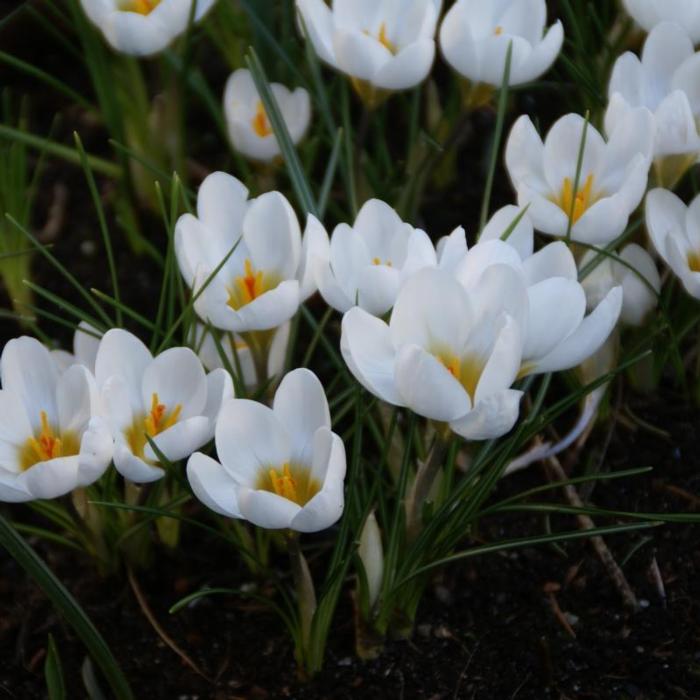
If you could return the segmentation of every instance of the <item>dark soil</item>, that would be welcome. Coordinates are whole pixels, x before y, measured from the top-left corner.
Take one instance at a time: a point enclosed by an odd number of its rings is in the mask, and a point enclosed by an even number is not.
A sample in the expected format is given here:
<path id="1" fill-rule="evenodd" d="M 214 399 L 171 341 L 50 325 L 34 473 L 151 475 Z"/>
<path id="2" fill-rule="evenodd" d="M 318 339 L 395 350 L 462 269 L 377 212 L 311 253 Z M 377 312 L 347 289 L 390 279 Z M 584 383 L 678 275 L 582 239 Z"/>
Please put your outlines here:
<path id="1" fill-rule="evenodd" d="M 167 609 L 181 597 L 206 585 L 237 587 L 249 581 L 235 553 L 188 530 L 175 556 L 160 552 L 149 573 L 138 575 L 148 601 L 165 630 L 215 682 L 200 678 L 163 644 L 142 613 L 125 581 L 98 579 L 89 562 L 58 549 L 35 543 L 105 636 L 140 699 L 325 698 L 604 698 L 647 700 L 700 697 L 700 553 L 697 527 L 669 524 L 658 529 L 611 537 L 608 542 L 623 568 L 643 607 L 637 614 L 628 614 L 589 546 L 578 542 L 556 549 L 544 547 L 485 557 L 451 568 L 433 582 L 419 611 L 415 635 L 411 641 L 389 641 L 381 658 L 367 663 L 355 658 L 350 593 L 343 597 L 330 638 L 325 670 L 309 683 L 298 680 L 292 649 L 279 620 L 259 604 L 233 597 L 209 597 L 174 616 Z M 604 461 L 610 470 L 647 465 L 656 467 L 651 475 L 599 484 L 591 499 L 599 506 L 642 511 L 688 511 L 699 506 L 700 464 L 696 447 L 696 421 L 687 421 L 688 408 L 667 400 L 662 408 L 639 398 L 634 401 L 635 414 L 669 432 L 667 440 L 649 432 L 618 427 Z M 84 696 L 78 670 L 86 652 L 79 641 L 56 616 L 47 600 L 11 559 L 0 558 L 0 688 L 8 698 L 40 698 L 46 696 L 42 670 L 48 632 L 56 637 L 73 699 Z M 486 541 L 543 532 L 543 520 L 521 516 L 482 525 L 480 537 Z M 497 495 L 506 495 L 541 481 L 537 466 L 502 482 Z M 553 530 L 569 529 L 574 523 L 553 519 Z M 652 576 L 653 561 L 659 566 L 660 578 Z"/>
<path id="2" fill-rule="evenodd" d="M 671 525 L 609 538 L 608 542 L 644 607 L 629 615 L 589 545 L 581 542 L 488 556 L 452 567 L 433 581 L 420 607 L 414 637 L 409 641 L 389 641 L 381 658 L 367 663 L 355 658 L 350 584 L 345 589 L 332 631 L 324 670 L 309 683 L 298 680 L 290 643 L 280 621 L 262 605 L 232 597 L 209 597 L 172 616 L 167 611 L 174 602 L 206 585 L 236 588 L 250 581 L 235 552 L 186 528 L 176 554 L 159 551 L 150 570 L 137 576 L 157 620 L 213 682 L 198 675 L 165 646 L 143 614 L 125 578 L 100 579 L 86 558 L 33 539 L 32 543 L 89 614 L 117 657 L 139 700 L 232 700 L 236 698 L 380 698 L 569 699 L 658 700 L 700 697 L 700 537 L 697 526 Z M 652 465 L 652 475 L 600 483 L 590 497 L 595 505 L 629 511 L 689 512 L 700 507 L 700 459 L 697 448 L 698 411 L 673 394 L 654 399 L 629 398 L 635 415 L 667 432 L 667 438 L 640 427 L 617 425 L 607 450 L 589 448 L 583 457 L 613 470 Z M 62 623 L 43 594 L 4 552 L 0 552 L 0 699 L 32 700 L 46 697 L 43 669 L 48 632 L 55 636 L 66 675 L 69 699 L 86 697 L 79 671 L 86 651 L 69 627 Z M 110 291 L 98 224 L 80 169 L 51 161 L 44 175 L 32 228 L 41 235 L 59 186 L 67 193 L 51 242 L 53 252 L 85 286 Z M 494 114 L 478 113 L 459 159 L 460 187 L 431 196 L 419 222 L 438 236 L 462 223 L 471 233 L 476 222 Z M 77 127 L 89 153 L 112 157 L 102 130 L 41 86 L 3 67 L 0 78 L 17 93 L 31 96 L 33 131 L 46 134 L 55 112 L 63 115 L 52 138 L 68 143 Z M 136 259 L 123 242 L 115 244 L 123 301 L 150 317 L 157 303 L 161 272 L 144 257 Z M 84 71 L 62 63 L 64 57 L 37 41 L 28 41 L 24 25 L 4 37 L 3 49 L 47 70 L 54 69 L 80 92 L 90 90 Z M 529 515 L 481 523 L 479 538 L 489 541 L 545 532 L 545 520 Z M 46 261 L 35 258 L 35 281 L 76 304 L 81 300 Z M 542 483 L 546 477 L 538 466 L 502 481 L 496 498 Z M 544 104 L 522 93 L 510 115 L 535 111 L 543 126 L 551 119 L 541 112 L 561 113 L 561 104 Z M 143 231 L 161 249 L 164 244 L 162 223 L 144 214 Z M 496 179 L 492 210 L 513 197 L 502 170 Z M 44 323 L 41 327 L 65 346 L 70 344 L 70 330 Z M 117 229 L 109 206 L 112 184 L 98 178 L 112 228 Z M 0 324 L 0 346 L 21 329 L 4 319 Z M 569 530 L 576 526 L 571 519 L 552 518 L 552 530 Z M 202 158 L 204 170 L 222 167 L 220 154 Z M 28 516 L 21 507 L 3 507 L 2 514 L 21 520 Z M 603 446 L 608 437 L 600 426 L 588 443 Z M 16 4 L 0 2 L 0 15 Z"/>

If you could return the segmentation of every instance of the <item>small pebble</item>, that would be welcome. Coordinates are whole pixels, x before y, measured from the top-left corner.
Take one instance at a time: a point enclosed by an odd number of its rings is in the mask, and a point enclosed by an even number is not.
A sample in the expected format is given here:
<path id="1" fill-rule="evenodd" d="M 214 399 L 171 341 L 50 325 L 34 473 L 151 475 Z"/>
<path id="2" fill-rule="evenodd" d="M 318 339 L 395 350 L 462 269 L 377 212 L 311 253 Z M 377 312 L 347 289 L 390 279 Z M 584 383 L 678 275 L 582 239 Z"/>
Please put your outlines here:
<path id="1" fill-rule="evenodd" d="M 80 250 L 82 254 L 86 257 L 91 257 L 95 255 L 97 247 L 95 242 L 91 240 L 86 240 L 80 243 Z"/>

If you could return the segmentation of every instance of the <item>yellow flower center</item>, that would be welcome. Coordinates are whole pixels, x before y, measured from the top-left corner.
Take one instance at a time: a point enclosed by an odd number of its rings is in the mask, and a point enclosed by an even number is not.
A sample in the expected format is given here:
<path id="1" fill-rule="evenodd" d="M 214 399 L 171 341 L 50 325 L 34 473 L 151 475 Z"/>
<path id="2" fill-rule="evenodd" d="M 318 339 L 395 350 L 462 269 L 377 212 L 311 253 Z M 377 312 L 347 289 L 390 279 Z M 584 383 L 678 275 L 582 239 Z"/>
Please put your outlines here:
<path id="1" fill-rule="evenodd" d="M 258 101 L 255 114 L 251 121 L 252 128 L 256 135 L 262 138 L 266 137 L 272 134 L 273 132 L 271 127 L 262 101 Z"/>
<path id="2" fill-rule="evenodd" d="M 256 299 L 264 293 L 277 287 L 280 281 L 276 275 L 265 273 L 261 270 L 255 270 L 250 259 L 246 259 L 244 263 L 244 275 L 235 277 L 234 283 L 228 290 L 229 294 L 228 305 L 235 310 L 237 310 Z"/>
<path id="3" fill-rule="evenodd" d="M 41 429 L 38 435 L 28 438 L 20 449 L 19 459 L 21 471 L 25 471 L 38 463 L 61 457 L 75 455 L 79 453 L 80 446 L 78 436 L 74 433 L 69 431 L 59 437 L 56 430 L 49 423 L 47 414 L 43 409 L 40 413 Z"/>
<path id="4" fill-rule="evenodd" d="M 561 191 L 558 197 L 553 197 L 552 201 L 559 206 L 572 221 L 572 223 L 576 223 L 587 210 L 591 206 L 601 197 L 601 193 L 593 193 L 593 185 L 594 177 L 592 173 L 587 176 L 583 186 L 579 185 L 574 198 L 573 184 L 571 178 L 566 177 L 564 179 Z"/>
<path id="5" fill-rule="evenodd" d="M 494 35 L 498 36 L 502 34 L 503 32 L 503 27 L 499 25 L 500 26 L 496 26 L 494 30 Z"/>
<path id="6" fill-rule="evenodd" d="M 170 428 L 178 421 L 182 408 L 182 404 L 176 404 L 172 411 L 168 412 L 167 407 L 160 402 L 158 395 L 155 391 L 152 395 L 151 408 L 150 412 L 144 416 L 138 416 L 133 423 L 125 432 L 125 436 L 133 454 L 143 458 L 145 447 L 147 443 L 147 436 L 152 438 Z"/>
<path id="7" fill-rule="evenodd" d="M 123 0 L 120 4 L 120 9 L 123 11 L 132 12 L 143 15 L 149 15 L 159 4 L 162 0 Z"/>
<path id="8" fill-rule="evenodd" d="M 473 401 L 475 396 L 477 386 L 484 367 L 483 361 L 476 354 L 470 354 L 460 357 L 448 351 L 435 353 L 435 356 L 446 368 L 462 385 Z"/>
<path id="9" fill-rule="evenodd" d="M 376 266 L 384 264 L 385 265 L 392 268 L 392 264 L 391 260 L 387 260 L 383 262 L 379 257 L 374 257 L 372 260 L 372 264 Z"/>
<path id="10" fill-rule="evenodd" d="M 312 477 L 309 469 L 301 465 L 285 463 L 280 470 L 271 468 L 266 472 L 262 472 L 258 479 L 257 488 L 276 494 L 302 506 L 309 502 L 320 490 L 321 484 Z"/>
<path id="11" fill-rule="evenodd" d="M 700 252 L 696 251 L 692 251 L 687 254 L 687 259 L 688 265 L 691 271 L 696 272 L 700 272 Z"/>

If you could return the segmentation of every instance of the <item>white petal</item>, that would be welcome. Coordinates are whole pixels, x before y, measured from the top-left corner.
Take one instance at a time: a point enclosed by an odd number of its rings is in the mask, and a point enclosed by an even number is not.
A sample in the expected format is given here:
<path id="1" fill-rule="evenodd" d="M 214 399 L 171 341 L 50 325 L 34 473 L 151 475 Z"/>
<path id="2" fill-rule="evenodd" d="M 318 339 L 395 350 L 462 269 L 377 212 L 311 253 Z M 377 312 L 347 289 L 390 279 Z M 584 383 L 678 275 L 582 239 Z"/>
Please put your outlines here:
<path id="1" fill-rule="evenodd" d="M 204 446 L 212 438 L 212 427 L 209 419 L 204 416 L 195 416 L 179 421 L 169 428 L 153 437 L 153 441 L 159 450 L 169 462 L 175 462 L 189 457 L 196 450 Z M 157 455 L 149 443 L 144 446 L 144 455 L 147 460 L 158 461 Z"/>
<path id="2" fill-rule="evenodd" d="M 433 40 L 422 40 L 411 44 L 392 57 L 377 71 L 372 80 L 373 84 L 380 88 L 390 90 L 403 90 L 416 86 L 425 79 L 429 72 L 433 62 L 435 53 L 435 46 Z"/>
<path id="3" fill-rule="evenodd" d="M 6 343 L 0 358 L 0 375 L 3 389 L 11 392 L 22 401 L 34 431 L 38 433 L 41 429 L 41 411 L 45 411 L 51 424 L 56 425 L 58 417 L 56 401 L 56 391 L 59 375 L 58 369 L 48 349 L 36 339 L 25 336 L 11 340 Z"/>
<path id="4" fill-rule="evenodd" d="M 152 362 L 153 358 L 147 347 L 135 336 L 127 331 L 120 329 L 111 329 L 103 337 L 100 343 L 95 364 L 95 373 L 98 386 L 101 389 L 110 377 L 117 376 L 122 379 L 128 393 L 133 412 L 137 412 L 143 410 L 142 389 L 142 379 L 147 366 Z"/>
<path id="5" fill-rule="evenodd" d="M 491 395 L 508 388 L 516 378 L 520 367 L 522 355 L 522 334 L 518 325 L 511 317 L 507 317 L 497 337 L 490 355 L 477 384 L 473 408 Z"/>
<path id="6" fill-rule="evenodd" d="M 236 483 L 221 465 L 213 459 L 201 453 L 195 453 L 189 458 L 187 466 L 187 476 L 191 487 L 196 497 L 209 508 L 219 514 L 229 517 L 238 518 L 242 517 L 238 505 L 236 492 L 237 488 Z"/>
<path id="7" fill-rule="evenodd" d="M 667 243 L 667 237 L 671 235 L 682 235 L 685 225 L 686 208 L 681 199 L 667 189 L 655 188 L 648 193 L 645 203 L 645 219 L 647 230 L 658 254 L 668 262 Z"/>
<path id="8" fill-rule="evenodd" d="M 535 284 L 551 277 L 562 277 L 573 280 L 577 280 L 577 271 L 575 259 L 567 245 L 562 241 L 556 241 L 543 247 L 524 262 L 523 270 L 527 286 Z"/>
<path id="9" fill-rule="evenodd" d="M 133 454 L 122 438 L 119 438 L 115 441 L 113 458 L 115 467 L 120 474 L 130 481 L 137 484 L 144 483 L 149 483 L 161 479 L 165 474 L 164 470 L 160 467 L 152 466 Z"/>
<path id="10" fill-rule="evenodd" d="M 480 402 L 462 419 L 450 423 L 451 429 L 466 439 L 471 440 L 482 440 L 500 437 L 510 431 L 517 420 L 519 413 L 519 402 L 523 392 L 510 389 L 495 394 L 491 394 Z"/>
<path id="11" fill-rule="evenodd" d="M 159 354 L 145 369 L 142 382 L 142 406 L 149 411 L 155 395 L 159 403 L 165 405 L 168 412 L 175 410 L 175 406 L 180 406 L 180 420 L 203 414 L 207 396 L 207 387 L 206 376 L 200 360 L 191 349 L 184 347 L 173 347 Z"/>
<path id="12" fill-rule="evenodd" d="M 390 331 L 387 324 L 358 307 L 353 307 L 342 318 L 341 351 L 344 359 L 355 378 L 369 391 L 383 400 L 394 405 L 404 405 L 395 385 L 394 374 L 395 351 L 391 339 Z"/>
<path id="13" fill-rule="evenodd" d="M 513 247 L 518 253 L 521 259 L 525 260 L 532 255 L 534 244 L 534 232 L 532 223 L 527 214 L 522 215 L 522 208 L 514 205 L 507 205 L 495 212 L 486 224 L 479 237 L 479 241 L 484 241 L 500 239 L 520 216 L 520 220 L 512 230 L 506 240 L 507 244 Z"/>
<path id="14" fill-rule="evenodd" d="M 586 308 L 586 296 L 582 287 L 577 281 L 553 276 L 529 287 L 528 292 L 530 315 L 523 350 L 523 363 L 546 356 L 575 331 L 583 320 Z"/>
<path id="15" fill-rule="evenodd" d="M 329 527 L 337 521 L 343 513 L 344 503 L 343 481 L 346 469 L 346 457 L 345 450 L 342 440 L 328 429 L 320 428 L 314 436 L 312 475 L 325 475 L 321 490 L 303 506 L 300 512 L 293 518 L 290 527 L 295 530 L 302 532 L 315 532 Z"/>
<path id="16" fill-rule="evenodd" d="M 470 398 L 463 386 L 458 381 L 438 359 L 417 345 L 410 344 L 402 347 L 397 354 L 395 374 L 397 388 L 405 405 L 418 414 L 439 421 L 450 421 L 459 418 L 467 413 L 471 406 Z"/>
<path id="17" fill-rule="evenodd" d="M 281 529 L 290 527 L 296 515 L 301 511 L 301 507 L 292 501 L 267 491 L 255 490 L 245 487 L 239 487 L 237 491 L 238 502 L 242 517 L 246 519 L 255 525 L 268 529 Z"/>
<path id="18" fill-rule="evenodd" d="M 620 315 L 622 303 L 622 287 L 615 287 L 605 298 L 582 322 L 576 331 L 567 338 L 553 351 L 538 362 L 535 371 L 538 373 L 559 371 L 573 367 L 579 364 L 599 349 L 608 337 L 615 326 Z"/>
<path id="19" fill-rule="evenodd" d="M 220 413 L 215 432 L 215 438 L 217 453 L 223 466 L 239 484 L 254 488 L 261 473 L 265 475 L 270 468 L 281 469 L 283 464 L 290 460 L 291 452 L 290 437 L 278 418 L 270 408 L 253 401 L 242 399 L 233 399 L 224 404 Z"/>
<path id="20" fill-rule="evenodd" d="M 273 411 L 286 430 L 291 442 L 291 459 L 303 465 L 311 465 L 313 440 L 316 432 L 320 427 L 330 428 L 331 422 L 327 399 L 322 385 L 314 373 L 304 368 L 299 368 L 287 374 L 281 382 L 276 392 L 273 404 Z"/>

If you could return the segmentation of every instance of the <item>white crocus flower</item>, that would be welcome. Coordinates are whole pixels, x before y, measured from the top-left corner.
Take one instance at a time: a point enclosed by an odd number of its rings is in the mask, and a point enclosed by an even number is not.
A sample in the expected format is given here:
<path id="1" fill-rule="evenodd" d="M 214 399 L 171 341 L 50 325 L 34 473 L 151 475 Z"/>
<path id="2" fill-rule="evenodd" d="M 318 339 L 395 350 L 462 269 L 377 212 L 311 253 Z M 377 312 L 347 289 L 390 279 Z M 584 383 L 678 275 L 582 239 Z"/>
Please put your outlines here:
<path id="1" fill-rule="evenodd" d="M 596 265 L 581 281 L 586 294 L 587 306 L 589 310 L 596 307 L 615 286 L 622 287 L 623 297 L 620 321 L 625 324 L 633 326 L 641 326 L 650 312 L 657 306 L 661 284 L 659 274 L 652 258 L 641 246 L 633 243 L 626 246 L 615 256 L 620 260 L 605 256 Z M 597 258 L 597 253 L 592 250 L 586 253 L 581 260 L 579 267 L 582 271 Z"/>
<path id="2" fill-rule="evenodd" d="M 230 75 L 225 88 L 223 102 L 229 137 L 234 148 L 246 157 L 263 162 L 272 160 L 281 154 L 280 147 L 250 71 L 242 68 Z M 277 103 L 293 143 L 296 145 L 303 137 L 311 121 L 311 105 L 308 91 L 300 87 L 292 91 L 282 84 L 273 83 L 269 86 Z"/>
<path id="3" fill-rule="evenodd" d="M 5 345 L 0 361 L 0 417 L 0 501 L 18 502 L 59 497 L 77 488 L 91 484 L 103 474 L 111 462 L 113 443 L 108 426 L 98 415 L 98 395 L 94 377 L 85 367 L 75 365 L 61 372 L 50 352 L 37 340 L 26 336 L 11 340 Z"/>
<path id="4" fill-rule="evenodd" d="M 663 189 L 654 189 L 649 192 L 646 199 L 646 227 L 657 252 L 681 281 L 687 292 L 695 298 L 700 300 L 700 196 L 696 196 L 687 208 L 675 194 Z"/>
<path id="5" fill-rule="evenodd" d="M 496 240 L 500 222 L 507 230 L 512 212 L 506 209 L 492 220 L 493 226 L 485 230 L 479 243 L 472 248 L 454 271 L 455 276 L 467 290 L 475 294 L 499 294 L 498 288 L 481 280 L 490 267 L 508 266 L 518 274 L 524 293 L 520 296 L 503 297 L 501 304 L 518 323 L 522 340 L 522 357 L 518 376 L 523 377 L 530 374 L 559 371 L 575 367 L 596 351 L 610 335 L 619 317 L 622 300 L 622 290 L 619 286 L 610 290 L 587 317 L 585 291 L 578 281 L 576 265 L 573 255 L 563 242 L 553 242 L 533 254 L 528 254 L 532 247 L 525 234 L 532 229 L 521 221 L 522 231 L 511 241 Z M 494 236 L 493 240 L 483 240 L 484 235 Z"/>
<path id="6" fill-rule="evenodd" d="M 194 307 L 199 316 L 218 328 L 239 333 L 274 329 L 294 316 L 300 304 L 316 290 L 312 272 L 306 264 L 318 244 L 323 248 L 329 243 L 321 226 L 311 215 L 303 243 L 298 220 L 286 198 L 278 192 L 265 193 L 252 200 L 248 200 L 248 190 L 239 180 L 221 171 L 208 176 L 200 186 L 197 202 L 197 217 L 186 213 L 178 219 L 175 234 L 176 253 L 183 277 L 196 296 Z M 217 269 L 216 274 L 203 286 Z"/>
<path id="7" fill-rule="evenodd" d="M 74 364 L 85 366 L 93 375 L 95 368 L 95 360 L 100 340 L 102 333 L 93 327 L 85 321 L 81 321 L 75 331 L 73 338 L 73 353 L 62 350 L 55 350 L 51 351 L 52 356 L 56 362 L 60 370 L 64 371 Z"/>
<path id="8" fill-rule="evenodd" d="M 222 359 L 219 348 L 212 334 L 202 324 L 198 324 L 195 341 L 195 346 L 197 353 L 205 368 L 210 371 L 219 368 L 225 369 L 228 365 L 235 373 L 240 368 L 240 380 L 247 388 L 254 388 L 260 385 L 256 374 L 255 361 L 250 345 L 240 336 L 232 333 L 222 333 L 220 339 L 220 348 L 224 354 L 226 362 Z M 274 331 L 267 359 L 267 377 L 273 377 L 282 373 L 284 367 L 290 334 L 291 324 L 287 322 Z"/>
<path id="9" fill-rule="evenodd" d="M 196 496 L 212 510 L 226 516 L 245 519 L 261 527 L 272 529 L 287 528 L 301 532 L 313 532 L 328 528 L 341 517 L 344 505 L 343 487 L 346 468 L 346 456 L 342 440 L 332 431 L 328 403 L 321 383 L 310 370 L 297 369 L 285 376 L 276 392 L 272 408 L 253 401 L 238 399 L 229 401 L 223 406 L 216 428 L 215 442 L 219 462 L 200 453 L 195 453 L 188 462 L 187 475 Z"/>
<path id="10" fill-rule="evenodd" d="M 499 0 L 488 2 L 477 0 L 458 0 L 447 13 L 440 29 L 440 47 L 447 62 L 459 73 L 473 83 L 495 86 L 502 85 L 509 45 L 512 45 L 509 84 L 516 85 L 536 79 L 550 68 L 560 51 L 564 37 L 562 23 L 558 21 L 545 31 L 546 15 L 547 10 L 545 0 Z"/>
<path id="11" fill-rule="evenodd" d="M 571 219 L 571 240 L 594 244 L 606 244 L 623 232 L 630 216 L 645 193 L 653 143 L 653 121 L 651 113 L 645 108 L 630 110 L 628 121 L 615 127 L 607 143 L 596 129 L 577 114 L 566 114 L 552 126 L 543 143 L 529 117 L 521 116 L 511 129 L 506 148 L 506 165 L 521 206 L 529 205 L 528 214 L 537 230 L 549 235 L 566 236 Z M 581 159 L 579 158 L 585 131 L 585 143 Z"/>
<path id="12" fill-rule="evenodd" d="M 435 51 L 434 35 L 443 0 L 407 0 L 401 3 L 394 0 L 333 0 L 331 8 L 322 0 L 295 0 L 304 30 L 321 60 L 350 77 L 355 88 L 368 106 L 376 106 L 389 92 L 412 88 L 426 78 L 433 62 Z"/>
<path id="13" fill-rule="evenodd" d="M 664 21 L 671 21 L 683 26 L 694 43 L 700 42 L 700 4 L 695 0 L 623 0 L 624 7 L 632 17 L 645 31 L 650 32 L 660 23 Z"/>
<path id="14" fill-rule="evenodd" d="M 140 483 L 155 481 L 163 476 L 164 472 L 150 443 L 149 438 L 168 461 L 177 461 L 188 457 L 213 438 L 215 422 L 223 402 L 233 396 L 232 379 L 226 371 L 218 369 L 206 374 L 199 359 L 190 348 L 179 347 L 166 350 L 154 358 L 148 349 L 137 337 L 122 329 L 111 329 L 101 340 L 96 360 L 96 377 L 115 442 L 114 461 L 117 470 L 130 481 Z"/>
<path id="15" fill-rule="evenodd" d="M 647 37 L 640 60 L 635 54 L 628 52 L 619 57 L 614 66 L 608 88 L 610 102 L 605 115 L 606 132 L 611 133 L 619 125 L 627 125 L 630 111 L 637 107 L 648 107 L 654 116 L 654 166 L 657 184 L 671 188 L 697 159 L 700 152 L 700 136 L 697 125 L 700 114 L 700 54 L 694 53 L 693 45 L 682 27 L 672 22 L 665 22 L 656 26 Z"/>
<path id="16" fill-rule="evenodd" d="M 520 369 L 522 345 L 519 323 L 503 308 L 513 299 L 517 305 L 526 295 L 519 274 L 506 265 L 492 265 L 481 274 L 478 288 L 468 291 L 447 271 L 434 268 L 421 269 L 406 282 L 399 294 L 388 324 L 356 306 L 344 315 L 342 323 L 341 352 L 351 372 L 366 389 L 388 403 L 409 408 L 419 415 L 449 424 L 452 430 L 468 439 L 482 439 L 498 437 L 509 431 L 517 419 L 521 392 L 510 388 Z"/>
<path id="17" fill-rule="evenodd" d="M 363 205 L 352 227 L 344 223 L 339 224 L 333 232 L 327 257 L 310 262 L 314 267 L 317 286 L 326 303 L 342 313 L 357 305 L 376 316 L 382 316 L 393 306 L 402 284 L 408 277 L 420 268 L 437 264 L 435 249 L 426 233 L 402 221 L 394 209 L 380 200 L 372 199 Z"/>
<path id="18" fill-rule="evenodd" d="M 80 0 L 83 10 L 95 26 L 101 30 L 108 43 L 119 52 L 137 56 L 150 56 L 163 50 L 178 36 L 187 30 L 193 2 L 197 3 L 194 9 L 194 21 L 200 20 L 214 4 L 215 0 Z"/>

